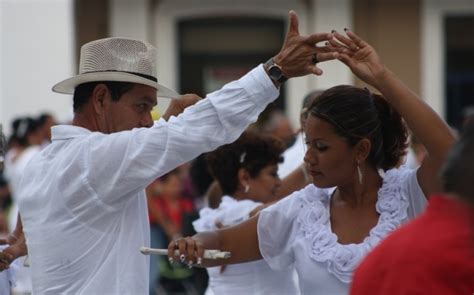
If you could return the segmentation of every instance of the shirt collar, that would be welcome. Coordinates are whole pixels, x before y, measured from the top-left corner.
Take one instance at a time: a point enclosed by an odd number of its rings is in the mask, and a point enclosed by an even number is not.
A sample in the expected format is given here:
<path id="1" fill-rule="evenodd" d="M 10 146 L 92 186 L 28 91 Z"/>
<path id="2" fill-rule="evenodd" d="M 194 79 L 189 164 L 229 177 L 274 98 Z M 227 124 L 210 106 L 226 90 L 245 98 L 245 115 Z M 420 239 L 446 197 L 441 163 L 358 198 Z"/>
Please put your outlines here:
<path id="1" fill-rule="evenodd" d="M 88 135 L 92 133 L 91 131 L 82 127 L 75 126 L 71 125 L 56 125 L 58 126 L 53 126 L 51 129 L 52 138 L 52 142 L 59 140 L 73 139 L 74 138 Z"/>

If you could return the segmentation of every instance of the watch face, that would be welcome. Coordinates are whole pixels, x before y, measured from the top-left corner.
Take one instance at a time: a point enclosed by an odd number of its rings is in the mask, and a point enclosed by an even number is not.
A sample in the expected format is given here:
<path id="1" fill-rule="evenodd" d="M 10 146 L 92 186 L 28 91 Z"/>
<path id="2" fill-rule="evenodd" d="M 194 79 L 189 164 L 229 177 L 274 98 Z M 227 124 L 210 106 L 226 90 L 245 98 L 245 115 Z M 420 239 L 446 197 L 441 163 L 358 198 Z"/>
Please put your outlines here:
<path id="1" fill-rule="evenodd" d="M 268 71 L 269 75 L 273 78 L 277 80 L 281 78 L 282 74 L 281 69 L 278 67 L 274 65 L 268 69 Z"/>

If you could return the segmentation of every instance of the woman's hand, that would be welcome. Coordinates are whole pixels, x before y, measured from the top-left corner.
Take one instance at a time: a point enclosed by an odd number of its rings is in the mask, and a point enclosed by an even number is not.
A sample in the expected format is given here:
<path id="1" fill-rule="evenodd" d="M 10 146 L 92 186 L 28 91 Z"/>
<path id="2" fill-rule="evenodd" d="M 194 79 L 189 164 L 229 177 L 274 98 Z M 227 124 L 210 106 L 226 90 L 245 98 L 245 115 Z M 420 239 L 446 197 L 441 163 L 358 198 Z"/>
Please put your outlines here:
<path id="1" fill-rule="evenodd" d="M 193 263 L 199 266 L 202 264 L 204 252 L 205 248 L 204 248 L 203 244 L 196 240 L 191 237 L 182 238 L 176 239 L 170 242 L 168 246 L 168 258 L 171 264 L 179 257 L 180 262 L 188 265 L 188 267 L 192 267 Z M 179 255 L 175 255 L 175 250 L 179 250 Z"/>
<path id="2" fill-rule="evenodd" d="M 331 49 L 338 52 L 337 59 L 347 65 L 356 76 L 365 82 L 377 88 L 379 81 L 385 77 L 387 71 L 379 56 L 373 47 L 349 30 L 345 29 L 347 37 L 337 32 L 333 31 L 334 39 L 330 40 L 328 46 Z"/>

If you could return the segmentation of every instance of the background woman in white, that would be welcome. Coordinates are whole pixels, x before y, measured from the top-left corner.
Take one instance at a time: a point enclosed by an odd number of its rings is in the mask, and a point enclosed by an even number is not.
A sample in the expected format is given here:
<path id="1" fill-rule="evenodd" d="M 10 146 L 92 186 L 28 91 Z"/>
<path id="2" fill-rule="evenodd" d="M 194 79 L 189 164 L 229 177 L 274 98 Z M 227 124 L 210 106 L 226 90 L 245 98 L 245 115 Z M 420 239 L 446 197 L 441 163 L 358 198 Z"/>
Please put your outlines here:
<path id="1" fill-rule="evenodd" d="M 314 183 L 263 210 L 256 216 L 236 226 L 212 232 L 200 233 L 193 237 L 179 239 L 169 244 L 169 256 L 173 257 L 173 250 L 179 249 L 180 254 L 186 256 L 186 261 L 202 261 L 203 249 L 219 249 L 232 252 L 232 257 L 225 263 L 239 263 L 263 258 L 275 271 L 294 266 L 298 272 L 300 289 L 303 294 L 346 294 L 355 268 L 371 249 L 401 224 L 414 217 L 424 209 L 425 197 L 440 189 L 439 171 L 449 149 L 454 141 L 454 137 L 445 123 L 429 106 L 406 87 L 381 61 L 378 55 L 371 46 L 350 31 L 346 36 L 333 31 L 336 39 L 330 40 L 328 49 L 337 52 L 336 58 L 346 64 L 358 78 L 376 88 L 383 96 L 374 94 L 366 89 L 349 86 L 339 86 L 328 89 L 311 105 L 305 127 L 307 150 L 305 158 Z M 401 117 L 405 120 L 408 126 L 426 147 L 428 155 L 417 170 L 411 170 L 405 167 L 397 168 L 405 153 L 407 136 Z"/>
<path id="2" fill-rule="evenodd" d="M 284 150 L 283 143 L 275 137 L 246 132 L 238 140 L 231 144 L 225 145 L 205 156 L 211 173 L 218 182 L 224 194 L 218 207 L 214 209 L 205 208 L 200 211 L 200 218 L 193 223 L 195 230 L 199 232 L 213 230 L 234 225 L 246 220 L 256 213 L 262 205 L 274 199 L 281 182 L 277 174 L 278 164 L 282 159 L 281 155 Z M 264 260 L 225 266 L 208 268 L 209 278 L 209 286 L 214 294 L 297 294 L 296 282 L 287 271 L 273 271 Z"/>

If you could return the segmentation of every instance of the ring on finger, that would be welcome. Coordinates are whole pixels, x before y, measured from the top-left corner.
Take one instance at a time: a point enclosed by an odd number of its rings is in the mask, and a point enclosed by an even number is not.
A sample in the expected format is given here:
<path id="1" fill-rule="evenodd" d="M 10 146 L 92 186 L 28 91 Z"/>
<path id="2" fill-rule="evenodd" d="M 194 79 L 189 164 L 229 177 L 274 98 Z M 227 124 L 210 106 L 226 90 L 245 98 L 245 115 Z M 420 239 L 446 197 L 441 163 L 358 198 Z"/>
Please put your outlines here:
<path id="1" fill-rule="evenodd" d="M 317 64 L 319 62 L 316 54 L 314 54 L 313 53 L 312 58 L 311 60 L 313 64 Z"/>

